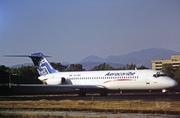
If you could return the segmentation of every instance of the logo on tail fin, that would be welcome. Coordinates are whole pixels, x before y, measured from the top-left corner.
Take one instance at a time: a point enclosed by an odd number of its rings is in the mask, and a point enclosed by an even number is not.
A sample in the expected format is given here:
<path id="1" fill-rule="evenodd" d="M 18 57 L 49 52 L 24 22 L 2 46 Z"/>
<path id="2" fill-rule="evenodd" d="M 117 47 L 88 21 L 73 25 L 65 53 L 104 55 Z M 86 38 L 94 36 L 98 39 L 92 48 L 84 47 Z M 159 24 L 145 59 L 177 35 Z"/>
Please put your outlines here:
<path id="1" fill-rule="evenodd" d="M 30 58 L 31 58 L 34 64 L 37 68 L 38 72 L 39 72 L 40 76 L 52 73 L 54 73 L 59 72 L 53 68 L 49 63 L 45 57 L 42 53 L 34 53 L 32 54 L 31 54 Z"/>

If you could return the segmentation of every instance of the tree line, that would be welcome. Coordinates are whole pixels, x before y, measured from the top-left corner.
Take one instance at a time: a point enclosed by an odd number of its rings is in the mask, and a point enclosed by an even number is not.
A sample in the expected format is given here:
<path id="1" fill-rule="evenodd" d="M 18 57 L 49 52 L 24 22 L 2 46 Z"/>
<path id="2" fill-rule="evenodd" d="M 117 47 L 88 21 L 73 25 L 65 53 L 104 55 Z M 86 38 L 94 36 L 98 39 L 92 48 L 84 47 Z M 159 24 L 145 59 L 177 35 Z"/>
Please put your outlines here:
<path id="1" fill-rule="evenodd" d="M 39 75 L 35 66 L 22 66 L 18 68 L 10 68 L 3 65 L 1 65 L 0 68 L 0 70 L 2 70 L 11 74 L 15 78 L 13 79 L 12 77 L 12 83 L 38 83 L 38 84 L 42 82 L 39 80 L 38 79 Z M 132 63 L 122 67 L 116 68 L 111 67 L 109 64 L 104 63 L 97 66 L 96 66 L 89 71 L 106 70 L 126 70 L 143 69 L 148 69 L 148 67 L 143 66 L 143 65 L 139 67 L 136 67 L 136 65 Z M 85 71 L 85 70 L 81 64 L 71 64 L 66 66 L 61 64 L 62 63 L 51 63 L 52 67 L 61 72 L 72 71 Z M 164 66 L 163 64 L 162 71 L 164 72 L 169 76 L 174 79 L 179 83 L 180 83 L 180 66 L 178 67 L 174 67 L 170 64 L 165 64 Z"/>

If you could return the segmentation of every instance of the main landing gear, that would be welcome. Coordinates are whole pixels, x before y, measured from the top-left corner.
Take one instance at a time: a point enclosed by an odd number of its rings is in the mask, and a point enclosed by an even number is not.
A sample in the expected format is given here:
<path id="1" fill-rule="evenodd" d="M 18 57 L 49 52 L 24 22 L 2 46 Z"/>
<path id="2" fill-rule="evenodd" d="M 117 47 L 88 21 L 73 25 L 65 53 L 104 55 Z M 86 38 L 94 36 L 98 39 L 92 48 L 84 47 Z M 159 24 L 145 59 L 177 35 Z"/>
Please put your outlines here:
<path id="1" fill-rule="evenodd" d="M 86 95 L 86 90 L 82 89 L 80 89 L 79 92 L 79 96 L 81 97 L 85 97 Z M 100 96 L 107 96 L 107 91 L 106 90 L 102 90 L 99 92 Z"/>
<path id="2" fill-rule="evenodd" d="M 107 92 L 108 91 L 104 90 L 100 92 L 100 96 L 107 96 Z"/>
<path id="3" fill-rule="evenodd" d="M 82 89 L 80 89 L 79 94 L 80 97 L 85 97 L 86 95 L 86 91 Z"/>

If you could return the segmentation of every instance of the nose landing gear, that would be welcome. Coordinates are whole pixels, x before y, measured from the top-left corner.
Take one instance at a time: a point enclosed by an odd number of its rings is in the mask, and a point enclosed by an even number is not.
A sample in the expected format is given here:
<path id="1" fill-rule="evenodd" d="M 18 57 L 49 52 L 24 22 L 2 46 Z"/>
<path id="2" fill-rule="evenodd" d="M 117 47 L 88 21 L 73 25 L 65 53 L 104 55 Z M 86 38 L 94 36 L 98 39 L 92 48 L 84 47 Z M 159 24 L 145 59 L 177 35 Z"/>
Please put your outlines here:
<path id="1" fill-rule="evenodd" d="M 162 93 L 166 93 L 168 91 L 166 89 L 162 89 Z"/>

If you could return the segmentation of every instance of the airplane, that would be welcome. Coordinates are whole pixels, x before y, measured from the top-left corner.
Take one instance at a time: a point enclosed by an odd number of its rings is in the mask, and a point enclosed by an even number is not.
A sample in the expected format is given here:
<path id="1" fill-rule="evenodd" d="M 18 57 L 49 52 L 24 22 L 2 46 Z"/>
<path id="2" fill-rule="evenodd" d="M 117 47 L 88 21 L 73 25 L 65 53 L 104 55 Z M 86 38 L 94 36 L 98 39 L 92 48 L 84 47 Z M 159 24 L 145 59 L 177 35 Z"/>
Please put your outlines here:
<path id="1" fill-rule="evenodd" d="M 171 88 L 172 87 L 177 86 L 178 83 L 176 81 L 169 77 L 164 73 L 158 70 L 153 70 L 149 69 L 143 70 L 117 70 L 95 71 L 87 71 L 65 72 L 60 72 L 54 69 L 50 64 L 46 58 L 51 56 L 47 56 L 43 55 L 44 54 L 40 52 L 38 53 L 34 53 L 30 55 L 4 55 L 4 57 L 27 57 L 31 58 L 34 64 L 37 68 L 37 70 L 40 76 L 37 78 L 40 80 L 47 86 L 54 86 L 62 88 L 79 89 L 80 91 L 79 95 L 82 96 L 86 96 L 86 91 L 90 89 L 101 89 L 100 95 L 102 96 L 106 96 L 107 94 L 107 90 L 117 90 L 121 92 L 121 91 L 126 90 L 162 90 L 162 92 L 166 92 L 167 88 Z M 38 85 L 40 86 L 45 86 L 43 85 Z"/>

